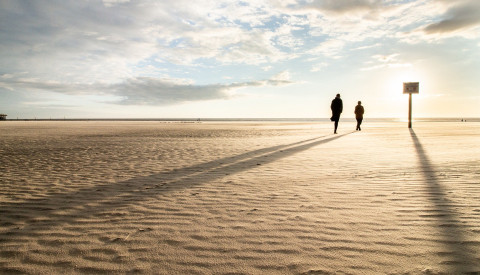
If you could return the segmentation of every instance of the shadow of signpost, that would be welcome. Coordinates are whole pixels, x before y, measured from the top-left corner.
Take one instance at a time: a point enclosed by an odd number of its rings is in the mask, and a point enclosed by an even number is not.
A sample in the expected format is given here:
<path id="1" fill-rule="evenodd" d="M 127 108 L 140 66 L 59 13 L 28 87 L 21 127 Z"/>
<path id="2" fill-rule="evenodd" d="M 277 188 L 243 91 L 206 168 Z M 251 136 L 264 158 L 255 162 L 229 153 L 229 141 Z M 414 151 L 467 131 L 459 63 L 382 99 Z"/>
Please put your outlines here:
<path id="1" fill-rule="evenodd" d="M 442 238 L 442 242 L 449 253 L 443 253 L 450 256 L 450 260 L 444 262 L 452 267 L 454 274 L 464 273 L 469 272 L 473 274 L 479 274 L 476 272 L 471 272 L 471 267 L 476 265 L 478 261 L 475 257 L 466 240 L 464 232 L 454 205 L 447 200 L 446 192 L 444 188 L 437 177 L 435 169 L 421 143 L 413 129 L 410 129 L 410 134 L 416 150 L 418 159 L 423 176 L 425 180 L 427 190 L 429 194 L 429 199 L 436 213 L 435 217 L 437 218 L 436 223 Z"/>
<path id="2" fill-rule="evenodd" d="M 134 178 L 120 182 L 98 185 L 86 188 L 82 188 L 68 193 L 50 194 L 41 199 L 31 199 L 18 202 L 2 203 L 0 212 L 3 221 L 2 226 L 10 224 L 10 228 L 0 233 L 0 242 L 4 244 L 13 242 L 27 232 L 36 236 L 46 227 L 59 226 L 74 223 L 79 219 L 87 218 L 107 210 L 112 210 L 138 203 L 139 198 L 143 199 L 154 198 L 163 193 L 178 190 L 186 189 L 220 179 L 229 175 L 242 172 L 256 167 L 260 164 L 267 164 L 319 145 L 333 141 L 351 133 L 341 135 L 313 138 L 289 144 L 269 147 L 256 150 L 237 155 L 195 165 L 188 166 L 170 171 Z M 64 214 L 58 214 L 59 209 Z M 19 223 L 23 226 L 15 226 Z"/>

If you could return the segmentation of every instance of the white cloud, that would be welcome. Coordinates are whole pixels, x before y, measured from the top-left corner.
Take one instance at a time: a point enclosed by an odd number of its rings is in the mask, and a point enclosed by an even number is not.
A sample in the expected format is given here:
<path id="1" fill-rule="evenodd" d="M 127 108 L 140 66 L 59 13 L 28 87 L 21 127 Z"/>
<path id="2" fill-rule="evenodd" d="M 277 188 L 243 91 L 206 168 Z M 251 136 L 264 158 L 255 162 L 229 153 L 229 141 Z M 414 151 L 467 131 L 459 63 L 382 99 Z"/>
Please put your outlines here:
<path id="1" fill-rule="evenodd" d="M 310 71 L 313 72 L 317 72 L 322 70 L 329 65 L 325 62 L 321 62 L 321 63 L 313 65 Z"/>
<path id="2" fill-rule="evenodd" d="M 398 53 L 392 53 L 394 54 L 382 55 L 378 54 L 371 57 L 374 61 L 365 62 L 368 64 L 375 64 L 359 69 L 362 71 L 366 71 L 377 70 L 387 68 L 400 68 L 411 67 L 412 65 L 411 63 L 403 62 L 399 59 L 400 54 Z"/>
<path id="3" fill-rule="evenodd" d="M 266 66 L 262 67 L 262 70 L 267 71 L 269 71 L 274 67 L 270 65 L 268 66 Z"/>
<path id="4" fill-rule="evenodd" d="M 101 4 L 94 2 L 58 0 L 47 3 L 32 1 L 24 5 L 13 2 L 1 2 L 0 7 L 0 24 L 12 26 L 6 33 L 0 33 L 1 66 L 10 72 L 27 71 L 33 76 L 61 80 L 67 78 L 73 82 L 117 82 L 133 76 L 139 76 L 141 64 L 159 60 L 166 65 L 193 66 L 207 60 L 221 64 L 238 64 L 265 65 L 295 58 L 305 54 L 320 54 L 328 57 L 339 58 L 346 44 L 372 37 L 383 37 L 386 31 L 382 27 L 385 23 L 384 17 L 392 17 L 398 9 L 381 1 L 366 0 L 344 1 L 310 1 L 303 5 L 292 1 L 276 1 L 260 0 L 244 2 L 198 1 L 140 1 L 106 0 Z M 371 20 L 364 20 L 365 14 L 379 11 L 382 16 Z M 309 35 L 327 39 L 315 46 L 309 40 Z M 150 76 L 154 70 L 149 70 Z"/>
<path id="5" fill-rule="evenodd" d="M 447 47 L 440 43 L 446 38 L 459 37 L 472 39 L 468 51 L 452 53 L 464 57 L 459 63 L 476 65 L 473 47 L 478 46 L 480 21 L 478 17 L 480 0 L 448 0 L 261 0 L 243 1 L 183 0 L 167 1 L 145 0 L 95 0 L 91 1 L 59 0 L 42 1 L 26 0 L 22 1 L 0 1 L 0 88 L 12 95 L 16 92 L 40 90 L 75 96 L 87 94 L 119 99 L 118 104 L 168 104 L 215 99 L 227 99 L 236 94 L 238 89 L 263 86 L 286 85 L 292 83 L 289 72 L 295 72 L 295 78 L 300 80 L 311 76 L 345 74 L 337 70 L 347 64 L 350 70 L 375 70 L 412 66 L 418 58 L 442 60 L 431 47 Z M 271 78 L 264 76 L 269 72 L 283 72 Z M 417 44 L 423 47 L 414 47 L 405 44 Z M 225 82 L 226 75 L 230 84 L 218 84 Z M 444 55 L 452 52 L 443 48 Z M 244 79 L 257 79 L 249 83 Z M 310 74 L 324 70 L 321 74 Z"/>
<path id="6" fill-rule="evenodd" d="M 287 83 L 290 79 L 290 73 L 288 71 L 284 71 L 282 72 L 281 72 L 275 75 L 271 78 L 271 80 L 283 82 L 281 81 L 287 81 Z"/>
<path id="7" fill-rule="evenodd" d="M 375 65 L 367 67 L 364 67 L 359 70 L 363 71 L 369 71 L 381 69 L 386 67 L 385 66 L 384 64 L 379 64 L 381 65 Z"/>
<path id="8" fill-rule="evenodd" d="M 333 40 L 328 40 L 324 42 L 323 42 L 318 46 L 308 51 L 308 53 L 312 55 L 316 55 L 321 54 L 328 57 L 337 58 L 344 46 L 346 42 L 345 41 L 332 39 Z"/>
<path id="9" fill-rule="evenodd" d="M 376 59 L 377 61 L 384 62 L 390 62 L 396 60 L 399 55 L 398 53 L 394 53 L 396 54 L 384 55 L 374 55 L 372 58 Z"/>

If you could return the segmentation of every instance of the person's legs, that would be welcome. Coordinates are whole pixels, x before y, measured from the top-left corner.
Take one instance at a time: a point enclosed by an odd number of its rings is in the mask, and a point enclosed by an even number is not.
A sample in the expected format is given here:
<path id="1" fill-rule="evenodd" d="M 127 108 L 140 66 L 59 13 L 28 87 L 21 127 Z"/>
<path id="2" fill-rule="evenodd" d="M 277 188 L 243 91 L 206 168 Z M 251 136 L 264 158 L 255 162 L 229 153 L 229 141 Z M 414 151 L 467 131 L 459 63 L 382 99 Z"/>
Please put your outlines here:
<path id="1" fill-rule="evenodd" d="M 356 121 L 357 119 L 357 123 L 356 130 L 361 130 L 361 127 L 360 126 L 362 122 L 362 118 L 357 118 Z"/>
<path id="2" fill-rule="evenodd" d="M 334 134 L 338 133 L 337 132 L 338 125 L 339 119 L 336 119 L 334 125 Z"/>

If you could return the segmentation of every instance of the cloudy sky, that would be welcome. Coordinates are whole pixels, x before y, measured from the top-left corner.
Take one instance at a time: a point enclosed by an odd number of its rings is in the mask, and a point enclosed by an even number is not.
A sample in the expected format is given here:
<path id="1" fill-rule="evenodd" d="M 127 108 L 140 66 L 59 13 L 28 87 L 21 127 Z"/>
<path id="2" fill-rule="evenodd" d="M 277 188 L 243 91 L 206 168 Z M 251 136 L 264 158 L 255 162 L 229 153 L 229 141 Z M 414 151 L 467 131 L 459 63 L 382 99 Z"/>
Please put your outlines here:
<path id="1" fill-rule="evenodd" d="M 402 81 L 420 81 L 420 94 L 413 97 L 414 115 L 420 117 L 480 117 L 480 0 L 247 0 L 243 1 L 201 0 L 158 1 L 154 0 L 0 0 L 0 113 L 7 113 L 9 118 L 167 118 L 330 117 L 329 105 L 336 93 L 340 93 L 344 101 L 344 117 L 352 117 L 357 100 L 363 101 L 367 117 L 407 117 L 408 96 L 402 94 Z"/>

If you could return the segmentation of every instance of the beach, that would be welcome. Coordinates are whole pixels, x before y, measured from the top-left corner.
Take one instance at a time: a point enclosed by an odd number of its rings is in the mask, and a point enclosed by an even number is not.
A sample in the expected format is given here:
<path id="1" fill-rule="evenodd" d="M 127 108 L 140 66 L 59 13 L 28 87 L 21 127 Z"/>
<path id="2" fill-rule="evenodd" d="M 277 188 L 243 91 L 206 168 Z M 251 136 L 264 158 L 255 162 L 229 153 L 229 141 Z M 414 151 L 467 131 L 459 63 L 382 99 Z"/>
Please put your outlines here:
<path id="1" fill-rule="evenodd" d="M 363 122 L 362 131 L 355 131 L 355 123 L 342 121 L 335 136 L 332 123 L 322 122 L 241 121 L 230 122 L 102 121 L 5 121 L 0 123 L 0 274 L 90 274 L 94 273 L 187 274 L 480 274 L 480 122 L 417 122 L 409 130 L 405 122 Z"/>

